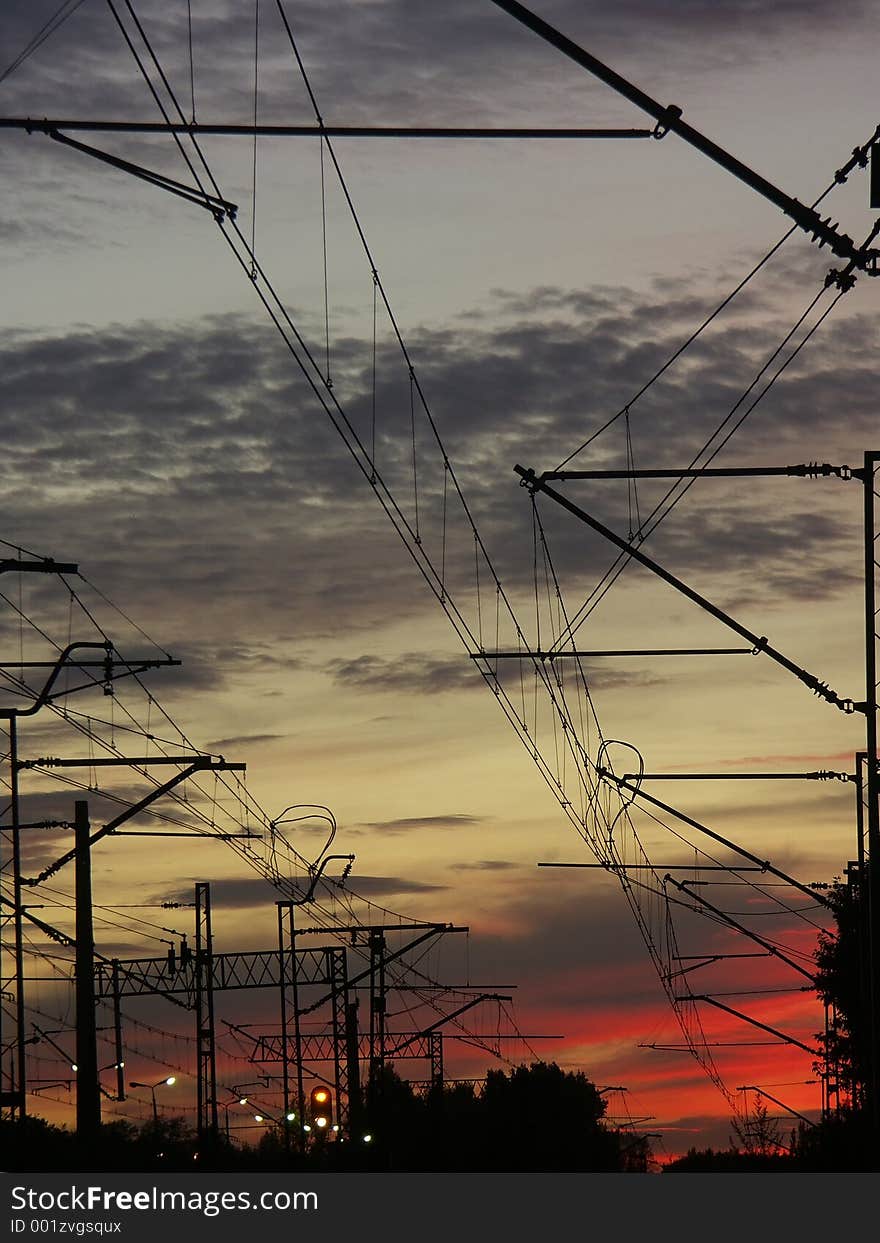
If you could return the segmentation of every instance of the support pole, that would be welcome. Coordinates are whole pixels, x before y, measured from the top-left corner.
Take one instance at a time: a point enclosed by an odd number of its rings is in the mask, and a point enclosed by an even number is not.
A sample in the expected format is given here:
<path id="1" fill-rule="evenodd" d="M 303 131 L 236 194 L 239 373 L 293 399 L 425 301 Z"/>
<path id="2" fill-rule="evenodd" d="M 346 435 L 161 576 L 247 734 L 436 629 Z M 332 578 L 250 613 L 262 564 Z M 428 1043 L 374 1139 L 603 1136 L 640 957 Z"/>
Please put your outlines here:
<path id="1" fill-rule="evenodd" d="M 386 942 L 382 929 L 373 928 L 369 933 L 370 971 L 370 1066 L 369 1075 L 371 1092 L 375 1092 L 379 1084 L 385 1056 L 385 954 Z"/>
<path id="2" fill-rule="evenodd" d="M 284 920 L 287 904 L 280 902 L 276 904 L 277 917 L 279 966 L 279 1011 L 281 1042 L 282 1084 L 282 1116 L 286 1119 L 290 1111 L 289 1052 L 287 1005 L 288 964 L 292 956 L 292 950 L 288 951 L 285 944 L 285 933 Z M 284 1132 L 285 1140 L 289 1140 L 290 1128 L 285 1126 Z M 301 1128 L 302 1120 L 297 1112 L 297 1127 Z M 295 972 L 295 963 L 292 970 Z"/>
<path id="3" fill-rule="evenodd" d="M 115 1058 L 117 1087 L 116 1093 L 117 1101 L 123 1101 L 125 1097 L 124 1052 L 123 1042 L 120 985 L 120 975 L 119 960 L 115 958 L 112 962 L 112 972 L 111 976 L 112 984 Z"/>
<path id="4" fill-rule="evenodd" d="M 279 987 L 282 1042 L 282 1072 L 285 1115 L 290 1111 L 290 1064 L 292 1059 L 296 1068 L 296 1085 L 295 1122 L 298 1147 L 302 1152 L 305 1142 L 303 1127 L 305 1120 L 304 1085 L 301 1024 L 295 943 L 295 902 L 288 900 L 277 903 L 278 918 Z M 290 1049 L 291 1020 L 293 1039 L 293 1056 Z M 288 988 L 290 992 L 290 1004 L 288 1004 Z M 289 1128 L 285 1128 L 285 1135 L 289 1135 Z"/>
<path id="5" fill-rule="evenodd" d="M 327 951 L 327 975 L 332 987 L 331 1018 L 334 1077 L 337 1118 L 338 1123 L 348 1129 L 350 1110 L 348 1015 L 349 997 L 347 973 L 347 954 L 344 947 L 330 947 Z"/>
<path id="6" fill-rule="evenodd" d="M 303 1128 L 305 1121 L 305 1095 L 300 997 L 296 959 L 295 926 L 295 903 L 290 902 L 289 942 L 292 966 L 292 988 L 295 1066 L 296 1066 L 297 1100 L 296 1109 L 299 1128 L 300 1145 L 304 1148 L 306 1136 Z"/>
<path id="7" fill-rule="evenodd" d="M 279 981 L 283 1109 L 285 1148 L 289 1147 L 294 1133 L 297 1138 L 297 1148 L 302 1152 L 304 1145 L 304 1097 L 296 954 L 295 949 L 294 902 L 281 900 L 277 904 L 278 926 Z M 295 1133 L 287 1118 L 291 1110 L 291 1093 L 290 1072 L 291 1062 L 295 1062 L 297 1074 L 297 1086 L 295 1102 Z M 293 1051 L 291 1051 L 291 1019 L 293 1035 Z M 290 1005 L 287 999 L 290 989 Z"/>
<path id="8" fill-rule="evenodd" d="M 213 992 L 213 953 L 210 900 L 210 888 L 208 882 L 197 882 L 195 886 L 196 921 L 196 957 L 195 961 L 197 1048 L 198 1065 L 197 1112 L 198 1138 L 216 1140 L 218 1133 L 218 1115 L 216 1093 L 216 1051 Z"/>
<path id="9" fill-rule="evenodd" d="M 348 1000 L 346 1007 L 345 1030 L 348 1075 L 348 1138 L 354 1140 L 360 1136 L 362 1119 L 362 1105 L 360 1085 L 359 1039 L 358 1022 L 358 999 Z"/>
<path id="10" fill-rule="evenodd" d="M 90 830 L 87 801 L 77 800 L 75 804 L 75 838 L 76 860 L 75 866 L 76 936 L 75 968 L 76 988 L 76 1131 L 78 1140 L 88 1143 L 96 1138 L 100 1125 L 100 1094 L 98 1070 L 94 972 L 94 941 L 90 857 Z"/>
<path id="11" fill-rule="evenodd" d="M 443 1043 L 443 1033 L 439 1030 L 429 1032 L 430 1080 L 432 1088 L 442 1092 L 444 1080 Z"/>
<path id="12" fill-rule="evenodd" d="M 17 719 L 13 714 L 9 719 L 11 818 L 14 911 L 13 916 L 16 1035 L 15 1050 L 15 1065 L 17 1073 L 17 1083 L 10 1084 L 11 1116 L 24 1123 L 26 1116 L 26 1058 L 23 927 L 20 805 L 18 770 Z"/>
<path id="13" fill-rule="evenodd" d="M 877 464 L 880 454 L 868 451 L 864 458 L 864 523 L 866 730 L 865 825 L 867 840 L 867 906 L 868 916 L 870 1044 L 867 1091 L 869 1115 L 876 1142 L 880 1136 L 880 1083 L 878 1079 L 878 1061 L 880 1057 L 880 1021 L 877 1016 L 880 999 L 880 806 L 878 802 L 877 703 L 877 626 L 876 575 L 877 561 L 875 498 Z"/>

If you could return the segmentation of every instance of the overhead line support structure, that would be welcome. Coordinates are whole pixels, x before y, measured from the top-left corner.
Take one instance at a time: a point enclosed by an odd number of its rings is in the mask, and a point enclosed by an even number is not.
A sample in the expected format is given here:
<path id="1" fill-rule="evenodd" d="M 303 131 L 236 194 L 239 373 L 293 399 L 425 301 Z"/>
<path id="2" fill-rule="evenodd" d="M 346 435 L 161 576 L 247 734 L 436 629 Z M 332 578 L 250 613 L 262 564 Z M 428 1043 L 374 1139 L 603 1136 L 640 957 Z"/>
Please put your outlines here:
<path id="1" fill-rule="evenodd" d="M 96 1019 L 95 1012 L 94 942 L 88 801 L 76 800 L 75 805 L 76 862 L 75 891 L 75 972 L 76 1018 L 76 1132 L 78 1140 L 87 1146 L 96 1142 L 101 1121 Z"/>
<path id="2" fill-rule="evenodd" d="M 216 1064 L 216 1045 L 213 980 L 213 946 L 210 889 L 209 882 L 195 882 L 196 924 L 195 965 L 194 963 L 197 1055 L 197 1133 L 201 1139 L 216 1143 L 218 1135 L 218 1118 Z"/>
<path id="3" fill-rule="evenodd" d="M 805 463 L 778 467 L 695 467 L 672 469 L 659 469 L 645 468 L 593 470 L 564 469 L 542 472 L 539 477 L 543 481 L 634 479 L 644 478 L 657 479 L 684 478 L 737 478 L 782 477 L 803 478 L 836 477 L 844 481 L 863 477 L 862 468 L 851 469 L 848 465 L 835 465 L 827 463 Z"/>
<path id="4" fill-rule="evenodd" d="M 24 962 L 22 885 L 20 797 L 18 773 L 18 718 L 33 715 L 47 702 L 48 695 L 67 658 L 78 648 L 100 648 L 110 655 L 106 643 L 72 643 L 60 654 L 44 687 L 27 709 L 18 707 L 0 709 L 0 720 L 8 721 L 10 780 L 10 824 L 0 829 L 4 846 L 9 835 L 13 882 L 13 898 L 11 903 L 4 899 L 3 906 L 11 907 L 12 939 L 12 974 L 8 977 L 0 965 L 0 991 L 6 991 L 7 982 L 15 983 L 14 1016 L 15 1039 L 9 1042 L 16 1052 L 10 1068 L 8 1089 L 4 1089 L 2 1083 L 2 1059 L 0 1059 L 0 1111 L 15 1121 L 25 1123 L 27 1086 L 24 983 L 25 979 Z M 50 558 L 29 559 L 3 557 L 0 561 L 0 573 L 79 574 L 77 563 L 60 562 Z M 0 963 L 3 957 L 2 926 L 4 921 L 0 919 Z M 0 858 L 0 866 L 7 867 L 5 858 Z M 6 1043 L 0 1038 L 0 1048 Z M 4 1025 L 0 1019 L 0 1031 Z"/>
<path id="5" fill-rule="evenodd" d="M 692 817 L 642 790 L 639 785 L 617 776 L 608 769 L 600 767 L 597 771 L 598 775 L 623 790 L 684 823 L 718 843 L 730 849 L 759 867 L 762 872 L 771 874 L 828 908 L 832 905 L 828 899 L 748 850 L 704 825 Z"/>
<path id="6" fill-rule="evenodd" d="M 855 774 L 830 770 L 817 770 L 800 772 L 717 773 L 655 773 L 623 774 L 623 780 L 644 782 L 650 780 L 677 781 L 697 781 L 707 780 L 730 781 L 800 780 L 829 781 L 835 780 L 844 783 L 854 783 L 856 779 Z"/>
<path id="7" fill-rule="evenodd" d="M 516 465 L 513 470 L 521 477 L 523 485 L 533 492 L 542 492 L 635 560 L 743 638 L 751 643 L 756 653 L 762 652 L 791 673 L 818 696 L 845 712 L 867 711 L 867 705 L 839 695 L 816 677 L 792 661 L 770 644 L 765 636 L 758 636 L 647 555 L 633 544 L 625 540 L 546 483 L 545 478 L 531 469 Z"/>
<path id="8" fill-rule="evenodd" d="M 8 827 L 12 840 L 13 900 L 11 904 L 13 975 L 16 987 L 15 1009 L 16 1047 L 15 1082 L 0 1092 L 0 1109 L 23 1122 L 26 1116 L 26 1059 L 23 919 L 28 918 L 22 898 L 23 888 L 41 883 L 70 862 L 82 859 L 85 849 L 82 841 L 35 877 L 23 877 L 20 833 L 23 826 L 20 817 L 20 772 L 38 766 L 38 761 L 19 760 L 18 719 L 32 717 L 56 699 L 81 691 L 103 686 L 104 692 L 112 694 L 112 683 L 120 677 L 168 665 L 179 665 L 180 661 L 172 658 L 135 660 L 115 659 L 113 643 L 106 639 L 99 641 L 78 641 L 68 644 L 53 662 L 29 662 L 28 668 L 48 668 L 49 674 L 43 685 L 26 707 L 0 707 L 0 721 L 8 721 L 11 823 Z M 244 770 L 245 765 L 199 756 L 181 758 L 177 763 L 186 763 L 187 767 L 89 837 L 88 849 L 105 835 L 115 833 L 118 828 L 188 776 L 203 768 Z M 67 574 L 78 573 L 77 565 L 46 560 L 30 561 L 3 559 L 0 563 L 0 573 L 16 571 Z M 147 764 L 169 762 L 163 757 L 138 757 L 134 759 L 101 757 L 96 760 L 47 760 L 46 767 Z M 104 676 L 52 693 L 63 669 L 100 668 Z M 75 658 L 80 651 L 103 651 L 102 660 L 80 662 Z M 80 839 L 87 828 L 77 830 Z M 87 1130 L 93 1123 L 87 1120 L 84 1124 Z"/>
<path id="9" fill-rule="evenodd" d="M 593 127 L 501 127 L 399 126 L 293 125 L 255 124 L 117 121 L 82 118 L 43 118 L 2 117 L 0 121 L 0 129 L 18 130 L 49 135 L 60 131 L 134 134 L 173 134 L 193 137 L 212 136 L 307 137 L 417 139 L 555 139 L 567 140 L 653 138 L 655 132 L 650 129 Z"/>
<path id="10" fill-rule="evenodd" d="M 863 789 L 865 801 L 864 828 L 867 850 L 867 921 L 868 1003 L 868 1113 L 871 1121 L 875 1144 L 880 1145 L 880 1012 L 880 775 L 878 771 L 878 663 L 877 652 L 878 638 L 877 607 L 878 535 L 876 524 L 877 473 L 880 453 L 869 450 L 864 457 L 864 601 L 866 712 L 866 756 Z M 862 894 L 865 887 L 863 878 L 860 882 Z M 859 850 L 864 850 L 860 839 Z"/>
<path id="11" fill-rule="evenodd" d="M 820 1056 L 820 1051 L 773 1027 L 762 1023 L 748 1015 L 727 1005 L 708 995 L 689 995 L 680 999 L 680 1000 L 705 1002 L 759 1029 L 777 1037 L 785 1043 L 793 1045 L 816 1057 Z"/>
<path id="12" fill-rule="evenodd" d="M 673 132 L 777 207 L 820 246 L 828 245 L 833 253 L 869 275 L 878 275 L 877 261 L 880 252 L 861 247 L 815 210 L 789 195 L 685 121 L 680 106 L 661 104 L 516 0 L 492 0 L 496 5 L 565 55 L 655 119 L 657 125 L 655 136 L 659 138 Z"/>
<path id="13" fill-rule="evenodd" d="M 727 468 L 675 470 L 551 471 L 539 475 L 518 465 L 514 469 L 530 492 L 542 491 L 620 549 L 754 645 L 755 654 L 765 652 L 816 693 L 845 712 L 862 711 L 866 722 L 864 781 L 857 756 L 857 774 L 803 774 L 816 780 L 834 776 L 847 781 L 855 780 L 861 794 L 858 828 L 860 895 L 859 911 L 861 942 L 867 967 L 864 976 L 863 1020 L 865 1028 L 864 1104 L 875 1140 L 880 1136 L 880 921 L 880 780 L 877 745 L 878 682 L 877 575 L 878 566 L 876 521 L 877 471 L 880 453 L 866 451 L 862 468 L 814 463 L 772 468 Z M 756 636 L 671 573 L 549 486 L 548 480 L 636 478 L 760 477 L 781 475 L 814 478 L 834 476 L 842 480 L 858 479 L 862 484 L 864 500 L 864 593 L 865 699 L 858 703 L 840 696 L 768 644 L 766 638 Z M 607 769 L 600 769 L 598 774 L 704 832 L 706 827 L 646 794 L 639 786 L 617 777 Z M 789 878 L 784 878 L 828 907 L 831 903 Z M 742 778 L 759 779 L 758 774 L 744 774 Z M 691 894 L 704 905 L 709 906 L 699 895 Z"/>
<path id="14" fill-rule="evenodd" d="M 484 650 L 469 653 L 470 660 L 487 662 L 503 659 L 551 662 L 565 658 L 604 658 L 664 656 L 725 655 L 755 655 L 754 648 L 743 648 L 609 649 L 590 650 L 572 649 L 537 649 L 525 651 L 506 651 Z"/>
<path id="15" fill-rule="evenodd" d="M 179 964 L 170 957 L 96 962 L 96 997 L 113 998 L 116 1005 L 122 997 L 161 995 L 174 1002 L 182 993 L 185 1007 L 195 1010 L 199 1045 L 199 1115 L 202 1134 L 215 1131 L 216 1073 L 211 1052 L 215 1044 L 213 997 L 218 990 L 272 988 L 280 990 L 280 1045 L 285 1115 L 291 1102 L 290 1064 L 296 1067 L 297 1122 L 300 1135 L 303 1121 L 305 1038 L 300 1029 L 300 1018 L 329 1002 L 334 1083 L 340 1120 L 346 1130 L 355 1127 L 360 1115 L 359 1039 L 356 1020 L 356 1007 L 349 990 L 375 973 L 375 962 L 349 979 L 346 947 L 337 943 L 306 950 L 295 945 L 294 909 L 300 902 L 277 902 L 279 943 L 277 950 L 214 954 L 211 946 L 208 886 L 197 885 L 197 917 L 202 933 L 194 960 Z M 421 933 L 394 950 L 382 949 L 382 964 L 393 962 L 429 938 L 450 931 L 467 931 L 449 924 L 416 924 Z M 300 1003 L 299 988 L 304 985 L 328 985 L 329 990 L 305 1008 Z M 369 928 L 375 941 L 378 933 L 406 930 L 394 924 Z M 345 928 L 318 929 L 324 936 L 347 932 Z M 378 1058 L 376 1039 L 367 1046 L 372 1058 Z M 440 1021 L 446 1021 L 476 1003 L 472 1001 Z M 382 990 L 398 988 L 396 981 Z M 293 995 L 288 1003 L 287 990 Z"/>
<path id="16" fill-rule="evenodd" d="M 787 1113 L 799 1119 L 812 1128 L 816 1126 L 816 1123 L 805 1115 L 795 1110 L 757 1085 L 744 1085 L 738 1090 L 745 1091 L 752 1091 L 764 1097 L 781 1108 Z"/>
<path id="17" fill-rule="evenodd" d="M 665 875 L 664 884 L 670 883 L 680 892 L 693 899 L 722 921 L 760 946 L 789 967 L 803 976 L 812 984 L 815 980 L 814 973 L 801 966 L 771 943 L 738 922 L 727 913 L 710 903 L 706 898 L 692 890 L 688 881 L 678 882 L 669 875 Z M 682 998 L 678 1000 L 686 1000 L 689 998 Z"/>
<path id="18" fill-rule="evenodd" d="M 76 563 L 57 562 L 51 558 L 45 558 L 29 560 L 10 558 L 1 558 L 0 563 L 0 573 L 13 572 L 47 573 L 64 574 L 79 574 L 79 569 Z"/>
<path id="19" fill-rule="evenodd" d="M 691 863 L 685 864 L 665 864 L 661 865 L 645 864 L 629 864 L 605 862 L 569 862 L 543 861 L 537 863 L 537 867 L 605 870 L 612 873 L 635 871 L 665 872 L 678 871 L 719 871 L 727 873 L 753 872 L 766 873 L 767 865 L 711 864 L 707 865 Z"/>
<path id="20" fill-rule="evenodd" d="M 242 763 L 231 763 L 224 760 L 215 760 L 210 757 L 196 757 L 167 781 L 152 790 L 136 803 L 127 808 L 94 833 L 90 839 L 91 846 L 107 835 L 116 834 L 121 825 L 134 817 L 159 798 L 196 773 L 202 771 L 246 771 L 246 765 Z M 39 885 L 75 858 L 75 851 L 68 851 L 33 878 L 25 878 L 22 883 L 33 886 Z M 129 763 L 124 759 L 120 759 L 119 764 Z"/>

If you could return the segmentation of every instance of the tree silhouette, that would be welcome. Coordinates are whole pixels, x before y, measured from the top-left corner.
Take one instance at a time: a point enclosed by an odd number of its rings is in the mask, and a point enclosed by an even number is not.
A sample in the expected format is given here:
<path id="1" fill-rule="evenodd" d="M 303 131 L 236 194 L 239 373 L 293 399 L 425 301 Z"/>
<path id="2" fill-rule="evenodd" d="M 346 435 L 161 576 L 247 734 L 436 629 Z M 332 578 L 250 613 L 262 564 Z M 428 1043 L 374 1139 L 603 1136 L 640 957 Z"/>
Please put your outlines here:
<path id="1" fill-rule="evenodd" d="M 489 1168 L 502 1170 L 563 1171 L 615 1169 L 619 1167 L 619 1146 L 615 1136 L 599 1125 L 607 1104 L 593 1083 L 582 1073 L 565 1072 L 553 1063 L 536 1062 L 529 1066 L 519 1066 L 506 1075 L 503 1071 L 489 1071 L 481 1103 L 487 1132 Z"/>
<path id="2" fill-rule="evenodd" d="M 820 933 L 814 959 L 816 963 L 815 984 L 817 993 L 829 1009 L 831 1017 L 826 1031 L 816 1037 L 823 1048 L 824 1062 L 815 1069 L 827 1075 L 830 1112 L 817 1127 L 799 1128 L 794 1139 L 794 1152 L 800 1168 L 808 1170 L 880 1171 L 880 1141 L 869 1093 L 876 1050 L 872 1047 L 870 951 L 868 932 L 870 863 L 866 862 L 848 868 L 846 884 L 838 881 L 827 891 L 837 930 Z M 875 989 L 880 982 L 875 976 Z"/>
<path id="3" fill-rule="evenodd" d="M 748 1155 L 770 1156 L 778 1153 L 788 1147 L 783 1143 L 781 1129 L 777 1121 L 769 1116 L 767 1106 L 758 1100 L 750 1112 L 746 1114 L 743 1120 L 733 1118 L 732 1125 L 742 1151 Z"/>
<path id="4" fill-rule="evenodd" d="M 646 1170 L 651 1160 L 649 1137 L 629 1132 L 624 1135 L 603 1125 L 606 1103 L 593 1083 L 582 1072 L 568 1072 L 551 1063 L 538 1062 L 506 1071 L 490 1071 L 481 1094 L 470 1083 L 439 1085 L 420 1095 L 388 1065 L 372 1078 L 363 1111 L 363 1129 L 353 1136 L 312 1135 L 303 1151 L 286 1144 L 277 1128 L 262 1135 L 256 1146 L 234 1146 L 221 1137 L 197 1136 L 182 1118 L 164 1117 L 135 1126 L 122 1121 L 103 1125 L 96 1139 L 84 1144 L 73 1132 L 29 1118 L 25 1126 L 10 1122 L 0 1123 L 5 1169 L 128 1170 L 285 1170 L 453 1172 L 549 1172 Z"/>
<path id="5" fill-rule="evenodd" d="M 600 1123 L 607 1105 L 593 1083 L 582 1073 L 565 1072 L 556 1065 L 539 1062 L 505 1071 L 490 1071 L 480 1096 L 468 1084 L 437 1087 L 420 1097 L 386 1065 L 368 1097 L 367 1116 L 372 1140 L 368 1150 L 359 1149 L 360 1168 L 433 1171 L 556 1172 L 606 1170 L 644 1168 L 649 1152 L 646 1137 L 628 1136 L 626 1158 L 618 1134 Z M 633 1158 L 635 1140 L 640 1142 L 639 1153 Z M 339 1159 L 351 1160 L 343 1148 Z"/>
<path id="6" fill-rule="evenodd" d="M 856 1113 L 863 1108 L 870 1064 L 870 1031 L 867 1002 L 869 984 L 865 934 L 865 905 L 862 894 L 867 885 L 867 875 L 861 878 L 851 875 L 847 884 L 837 883 L 827 892 L 837 929 L 834 933 L 820 932 L 814 958 L 817 968 L 815 979 L 816 990 L 833 1015 L 827 1031 L 818 1036 L 840 1097 L 848 1098 L 849 1107 Z"/>

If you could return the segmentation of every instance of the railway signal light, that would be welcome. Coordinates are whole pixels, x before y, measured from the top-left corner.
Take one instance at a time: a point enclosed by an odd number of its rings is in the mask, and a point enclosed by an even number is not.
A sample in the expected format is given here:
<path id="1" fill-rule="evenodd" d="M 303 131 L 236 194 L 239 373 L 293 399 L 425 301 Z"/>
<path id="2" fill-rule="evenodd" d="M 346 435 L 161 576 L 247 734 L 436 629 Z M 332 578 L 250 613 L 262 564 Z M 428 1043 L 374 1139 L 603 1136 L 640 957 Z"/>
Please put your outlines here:
<path id="1" fill-rule="evenodd" d="M 310 1093 L 310 1117 L 312 1125 L 316 1128 L 323 1131 L 328 1130 L 332 1123 L 332 1098 L 330 1090 L 322 1084 L 313 1088 Z"/>

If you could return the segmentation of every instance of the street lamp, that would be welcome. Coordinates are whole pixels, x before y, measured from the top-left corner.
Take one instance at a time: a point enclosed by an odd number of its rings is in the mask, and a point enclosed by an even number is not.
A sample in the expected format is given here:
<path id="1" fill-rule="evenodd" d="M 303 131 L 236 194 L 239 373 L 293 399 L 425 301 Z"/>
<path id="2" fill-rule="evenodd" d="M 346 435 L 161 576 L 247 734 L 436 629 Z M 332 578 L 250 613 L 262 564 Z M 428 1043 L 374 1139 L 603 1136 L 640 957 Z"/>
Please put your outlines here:
<path id="1" fill-rule="evenodd" d="M 158 1081 L 154 1084 L 136 1081 L 130 1081 L 129 1086 L 145 1088 L 149 1089 L 151 1093 L 154 1125 L 158 1127 L 158 1112 L 156 1096 L 156 1089 L 162 1086 L 172 1086 L 176 1081 L 176 1076 L 168 1076 Z"/>
<path id="2" fill-rule="evenodd" d="M 254 1114 L 254 1120 L 259 1123 L 266 1121 L 280 1128 L 286 1123 L 292 1123 L 296 1118 L 296 1112 L 291 1110 L 284 1114 L 283 1122 L 274 1116 L 263 1111 Z M 245 1103 L 244 1101 L 239 1103 Z"/>

